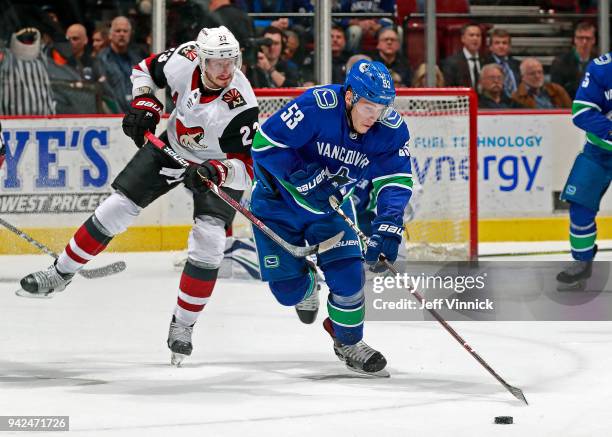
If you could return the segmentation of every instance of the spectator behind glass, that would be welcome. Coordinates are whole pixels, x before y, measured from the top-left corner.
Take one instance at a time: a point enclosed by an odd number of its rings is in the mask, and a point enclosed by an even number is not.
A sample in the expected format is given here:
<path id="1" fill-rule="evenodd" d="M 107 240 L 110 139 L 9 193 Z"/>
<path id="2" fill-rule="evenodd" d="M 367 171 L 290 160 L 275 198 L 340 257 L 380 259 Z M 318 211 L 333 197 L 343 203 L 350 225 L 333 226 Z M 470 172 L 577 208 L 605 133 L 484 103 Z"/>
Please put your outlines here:
<path id="1" fill-rule="evenodd" d="M 503 67 L 496 63 L 490 63 L 482 67 L 479 84 L 478 104 L 479 108 L 494 109 L 504 109 L 516 107 L 516 104 L 505 94 L 504 89 L 505 78 Z"/>
<path id="2" fill-rule="evenodd" d="M 130 47 L 131 33 L 132 29 L 129 20 L 123 16 L 118 16 L 113 19 L 111 23 L 110 36 L 110 45 L 101 51 L 97 58 L 97 64 L 106 82 L 112 91 L 114 100 L 118 105 L 117 112 L 126 112 L 130 107 L 130 103 L 132 99 L 132 84 L 130 78 L 133 66 L 139 63 L 147 55 Z"/>
<path id="3" fill-rule="evenodd" d="M 97 79 L 97 75 L 94 74 L 94 59 L 91 55 L 91 50 L 88 45 L 88 40 L 85 27 L 79 23 L 69 26 L 66 32 L 66 37 L 71 45 L 71 54 L 67 60 L 67 64 L 78 72 L 82 79 L 89 81 Z"/>
<path id="4" fill-rule="evenodd" d="M 421 63 L 415 70 L 411 86 L 417 88 L 423 88 L 427 87 L 427 83 L 426 77 L 427 71 L 427 67 L 425 63 Z M 439 67 L 436 64 L 435 69 L 436 82 L 435 87 L 444 87 L 445 85 L 444 77 Z"/>
<path id="5" fill-rule="evenodd" d="M 255 88 L 261 87 L 265 88 L 294 87 L 299 85 L 299 71 L 280 57 L 286 43 L 286 38 L 282 31 L 274 27 L 268 27 L 262 37 L 271 39 L 273 43 L 269 46 L 262 46 L 260 51 L 257 55 L 257 64 L 249 70 L 249 79 Z"/>
<path id="6" fill-rule="evenodd" d="M 545 83 L 542 64 L 535 58 L 525 58 L 520 65 L 520 69 L 522 80 L 517 90 L 512 96 L 512 100 L 522 107 L 533 109 L 570 108 L 572 104 L 572 100 L 564 89 L 560 85 L 553 83 Z"/>
<path id="7" fill-rule="evenodd" d="M 348 52 L 345 50 L 346 46 L 346 38 L 344 30 L 341 26 L 334 24 L 333 23 L 331 31 L 332 63 L 332 83 L 339 84 L 343 84 L 345 80 L 346 71 L 346 63 L 349 57 Z M 304 78 L 305 78 L 304 86 L 311 86 L 315 85 L 314 74 L 314 52 L 313 52 L 304 60 L 303 68 L 306 70 Z"/>
<path id="8" fill-rule="evenodd" d="M 504 75 L 504 92 L 508 98 L 513 94 L 521 80 L 520 77 L 520 62 L 510 55 L 511 47 L 511 36 L 505 29 L 495 28 L 490 33 L 489 55 L 485 57 L 484 64 L 495 63 L 502 67 Z"/>
<path id="9" fill-rule="evenodd" d="M 211 0 L 208 7 L 211 21 L 203 23 L 204 25 L 198 27 L 206 27 L 211 28 L 213 27 L 226 26 L 235 37 L 242 48 L 247 46 L 248 40 L 252 38 L 254 34 L 252 21 L 247 13 L 232 4 L 230 0 Z"/>
<path id="10" fill-rule="evenodd" d="M 306 29 L 312 27 L 311 19 L 295 18 L 289 19 L 283 16 L 282 12 L 313 12 L 314 8 L 310 0 L 249 0 L 249 4 L 248 11 L 254 13 L 271 13 L 276 14 L 279 18 L 274 19 L 266 18 L 258 18 L 254 20 L 254 24 L 256 33 L 262 32 L 268 27 L 275 27 L 284 30 L 290 29 L 295 31 L 302 36 Z"/>
<path id="11" fill-rule="evenodd" d="M 461 40 L 463 47 L 460 51 L 443 60 L 443 68 L 442 68 L 447 86 L 460 86 L 471 87 L 475 89 L 478 83 L 481 66 L 479 53 L 482 43 L 481 29 L 477 24 L 469 23 L 462 27 L 461 32 Z"/>
<path id="12" fill-rule="evenodd" d="M 393 26 L 393 20 L 385 18 L 381 19 L 371 18 L 353 18 L 342 21 L 342 25 L 346 27 L 347 41 L 347 50 L 351 53 L 358 53 L 362 50 L 361 45 L 362 39 L 366 36 L 375 37 L 378 32 L 384 27 L 389 27 Z M 395 0 L 341 0 L 340 11 L 354 13 L 381 13 L 385 12 L 395 14 Z"/>
<path id="13" fill-rule="evenodd" d="M 373 60 L 381 62 L 388 68 L 394 79 L 394 83 L 396 87 L 408 86 L 411 82 L 411 71 L 406 59 L 400 55 L 400 42 L 398 34 L 392 27 L 381 29 L 378 35 L 377 53 L 373 56 Z"/>
<path id="14" fill-rule="evenodd" d="M 53 99 L 47 68 L 48 59 L 43 55 L 41 48 L 41 35 L 37 28 L 22 28 L 11 35 L 8 49 L 0 49 L 0 84 L 2 84 L 0 95 L 0 115 L 48 115 L 55 114 L 55 103 Z"/>
<path id="15" fill-rule="evenodd" d="M 574 32 L 573 47 L 568 51 L 558 56 L 554 59 L 550 69 L 551 81 L 560 84 L 568 93 L 573 100 L 580 83 L 584 75 L 587 64 L 595 57 L 593 51 L 596 40 L 596 29 L 594 25 L 590 23 L 582 22 L 577 25 Z"/>
<path id="16" fill-rule="evenodd" d="M 101 51 L 103 49 L 109 45 L 108 31 L 106 27 L 100 27 L 93 31 L 92 38 L 92 49 L 91 53 L 92 57 L 96 57 Z"/>

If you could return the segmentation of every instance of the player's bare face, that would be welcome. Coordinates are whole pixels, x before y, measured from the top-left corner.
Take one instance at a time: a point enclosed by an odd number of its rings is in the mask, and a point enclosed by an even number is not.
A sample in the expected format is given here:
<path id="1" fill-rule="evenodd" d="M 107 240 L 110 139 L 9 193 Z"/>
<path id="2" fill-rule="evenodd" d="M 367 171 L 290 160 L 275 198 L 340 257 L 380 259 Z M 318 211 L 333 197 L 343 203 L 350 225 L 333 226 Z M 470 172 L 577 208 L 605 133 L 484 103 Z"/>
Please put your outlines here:
<path id="1" fill-rule="evenodd" d="M 371 102 L 361 97 L 351 110 L 351 114 L 354 130 L 361 134 L 365 134 L 374 124 L 380 117 L 382 113 L 387 107 L 384 105 Z"/>
<path id="2" fill-rule="evenodd" d="M 229 85 L 233 78 L 236 65 L 236 59 L 206 59 L 205 76 L 206 86 L 213 89 L 225 88 Z"/>

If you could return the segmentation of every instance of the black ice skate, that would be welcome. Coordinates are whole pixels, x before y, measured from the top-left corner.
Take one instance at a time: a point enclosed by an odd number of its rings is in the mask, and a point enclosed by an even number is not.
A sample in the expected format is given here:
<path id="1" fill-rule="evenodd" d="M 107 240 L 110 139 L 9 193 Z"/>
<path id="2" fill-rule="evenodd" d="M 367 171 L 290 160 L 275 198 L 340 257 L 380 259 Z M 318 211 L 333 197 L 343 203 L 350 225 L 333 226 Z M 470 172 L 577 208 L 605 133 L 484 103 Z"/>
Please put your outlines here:
<path id="1" fill-rule="evenodd" d="M 384 370 L 387 362 L 383 355 L 369 346 L 362 340 L 353 345 L 344 345 L 338 341 L 335 335 L 330 318 L 326 318 L 323 324 L 324 329 L 330 334 L 334 342 L 334 352 L 339 359 L 344 362 L 348 369 L 358 373 L 379 377 L 390 377 L 388 371 Z"/>
<path id="2" fill-rule="evenodd" d="M 167 344 L 172 353 L 171 356 L 171 365 L 180 366 L 186 356 L 190 356 L 192 352 L 193 348 L 191 340 L 193 329 L 193 325 L 189 326 L 184 326 L 177 323 L 175 317 L 173 316 L 170 326 Z"/>
<path id="3" fill-rule="evenodd" d="M 54 293 L 63 291 L 73 278 L 75 274 L 64 274 L 57 271 L 54 262 L 48 269 L 32 273 L 21 279 L 20 284 L 22 288 L 15 292 L 18 296 L 34 298 L 49 298 L 53 297 Z"/>
<path id="4" fill-rule="evenodd" d="M 318 276 L 315 265 L 308 261 L 309 266 L 314 272 L 314 279 L 313 290 L 310 296 L 304 299 L 294 307 L 301 322 L 305 324 L 312 324 L 316 319 L 319 307 L 319 292 L 320 286 L 318 282 Z"/>
<path id="5" fill-rule="evenodd" d="M 559 283 L 557 290 L 560 291 L 583 291 L 586 287 L 586 281 L 591 277 L 592 273 L 593 260 L 589 261 L 580 261 L 576 260 L 558 274 L 556 278 Z M 597 245 L 594 246 L 594 257 L 597 252 Z"/>

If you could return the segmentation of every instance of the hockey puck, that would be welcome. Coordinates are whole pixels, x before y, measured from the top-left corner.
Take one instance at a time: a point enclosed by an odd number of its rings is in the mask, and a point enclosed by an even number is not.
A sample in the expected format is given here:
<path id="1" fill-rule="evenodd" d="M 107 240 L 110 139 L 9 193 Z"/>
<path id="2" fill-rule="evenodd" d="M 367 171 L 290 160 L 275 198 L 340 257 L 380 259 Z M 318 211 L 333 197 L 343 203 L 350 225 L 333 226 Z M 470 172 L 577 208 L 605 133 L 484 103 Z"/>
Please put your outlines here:
<path id="1" fill-rule="evenodd" d="M 496 418 L 495 416 L 494 423 L 497 424 L 513 424 L 513 417 L 511 416 L 497 416 Z"/>

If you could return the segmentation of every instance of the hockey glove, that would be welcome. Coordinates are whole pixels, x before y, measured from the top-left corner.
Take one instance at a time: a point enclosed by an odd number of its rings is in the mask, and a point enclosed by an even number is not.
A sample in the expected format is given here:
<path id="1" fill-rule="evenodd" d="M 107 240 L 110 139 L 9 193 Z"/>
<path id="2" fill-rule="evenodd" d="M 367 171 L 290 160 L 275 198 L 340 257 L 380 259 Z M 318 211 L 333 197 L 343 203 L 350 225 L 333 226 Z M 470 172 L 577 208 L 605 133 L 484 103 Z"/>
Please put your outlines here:
<path id="1" fill-rule="evenodd" d="M 227 177 L 228 169 L 226 165 L 217 160 L 208 160 L 197 166 L 189 166 L 185 172 L 184 181 L 185 186 L 195 193 L 201 194 L 209 191 L 209 187 L 205 184 L 204 179 L 207 179 L 219 186 L 223 185 Z"/>
<path id="2" fill-rule="evenodd" d="M 123 119 L 122 125 L 124 133 L 131 138 L 139 149 L 145 143 L 144 134 L 148 131 L 155 134 L 155 129 L 160 120 L 163 110 L 163 106 L 159 100 L 152 94 L 144 94 L 135 98 L 131 103 L 131 107 L 125 115 Z"/>
<path id="3" fill-rule="evenodd" d="M 404 228 L 402 223 L 389 217 L 377 217 L 372 223 L 372 235 L 368 243 L 365 258 L 366 263 L 373 267 L 369 269 L 374 272 L 381 272 L 386 270 L 385 264 L 379 262 L 380 255 L 384 255 L 387 260 L 392 263 L 397 259 L 399 245 L 401 242 Z"/>
<path id="4" fill-rule="evenodd" d="M 329 200 L 330 196 L 334 196 L 339 203 L 342 201 L 343 197 L 338 183 L 329 179 L 327 170 L 314 163 L 308 165 L 306 169 L 301 169 L 293 173 L 289 176 L 288 180 L 297 190 L 302 196 L 307 203 L 317 210 L 327 213 L 334 212 Z"/>

